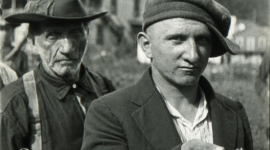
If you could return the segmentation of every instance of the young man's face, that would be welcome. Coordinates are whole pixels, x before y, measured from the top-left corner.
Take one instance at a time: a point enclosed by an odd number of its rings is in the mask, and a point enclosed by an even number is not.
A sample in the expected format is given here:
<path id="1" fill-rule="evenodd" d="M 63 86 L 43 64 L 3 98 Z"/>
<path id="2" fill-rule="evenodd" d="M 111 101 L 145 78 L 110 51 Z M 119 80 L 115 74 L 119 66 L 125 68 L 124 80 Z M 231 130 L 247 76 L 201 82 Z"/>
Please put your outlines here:
<path id="1" fill-rule="evenodd" d="M 79 69 L 85 52 L 87 41 L 87 32 L 85 28 L 80 22 L 76 24 L 65 24 L 67 25 L 59 24 L 45 24 L 41 26 L 39 34 L 38 34 L 33 37 L 33 44 L 35 48 L 38 52 L 40 56 L 42 61 L 42 65 L 58 76 L 62 77 L 71 76 L 75 74 Z"/>
<path id="2" fill-rule="evenodd" d="M 207 26 L 202 23 L 197 21 L 179 18 L 165 20 L 157 23 L 156 23 L 149 27 L 147 31 L 150 41 L 150 52 L 148 55 L 148 57 L 152 58 L 152 67 L 157 70 L 159 76 L 160 76 L 170 83 L 179 86 L 185 86 L 197 84 L 198 81 L 207 64 L 212 48 L 212 35 Z"/>

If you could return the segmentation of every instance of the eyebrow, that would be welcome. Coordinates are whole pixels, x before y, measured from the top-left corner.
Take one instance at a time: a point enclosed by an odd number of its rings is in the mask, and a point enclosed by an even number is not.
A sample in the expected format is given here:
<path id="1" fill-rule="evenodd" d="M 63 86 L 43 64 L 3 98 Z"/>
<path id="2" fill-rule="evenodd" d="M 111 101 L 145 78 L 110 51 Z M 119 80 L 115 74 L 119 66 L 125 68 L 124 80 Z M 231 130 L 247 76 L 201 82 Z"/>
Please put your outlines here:
<path id="1" fill-rule="evenodd" d="M 182 38 L 188 37 L 188 35 L 181 33 L 173 33 L 168 35 L 167 36 L 166 34 L 165 39 L 169 39 L 177 37 L 184 37 Z"/>

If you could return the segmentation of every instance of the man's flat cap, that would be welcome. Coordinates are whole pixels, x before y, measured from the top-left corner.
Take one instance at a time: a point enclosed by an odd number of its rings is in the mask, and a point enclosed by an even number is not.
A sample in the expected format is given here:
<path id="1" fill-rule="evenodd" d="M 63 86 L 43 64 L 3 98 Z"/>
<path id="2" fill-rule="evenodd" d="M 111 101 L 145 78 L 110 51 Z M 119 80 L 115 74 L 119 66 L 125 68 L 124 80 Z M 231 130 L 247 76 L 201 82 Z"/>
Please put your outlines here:
<path id="1" fill-rule="evenodd" d="M 215 1 L 213 0 L 146 0 L 145 9 L 143 16 L 143 31 L 146 31 L 147 28 L 153 24 L 160 21 L 173 18 L 182 18 L 194 20 L 201 22 L 208 26 L 208 27 L 214 34 L 214 35 L 218 40 L 213 43 L 212 51 L 210 57 L 214 57 L 223 55 L 224 53 L 228 52 L 232 54 L 236 54 L 240 50 L 239 46 L 234 43 L 225 37 L 228 35 L 231 20 L 230 13 L 227 9 Z"/>
<path id="2" fill-rule="evenodd" d="M 88 15 L 86 11 L 83 7 L 79 0 L 31 0 L 33 1 L 28 1 L 28 2 L 25 7 L 25 9 L 23 13 L 18 13 L 10 15 L 5 18 L 7 22 L 20 23 L 42 22 L 63 22 L 68 21 L 85 22 L 93 20 L 98 18 L 106 14 L 108 12 L 93 12 L 89 14 Z"/>

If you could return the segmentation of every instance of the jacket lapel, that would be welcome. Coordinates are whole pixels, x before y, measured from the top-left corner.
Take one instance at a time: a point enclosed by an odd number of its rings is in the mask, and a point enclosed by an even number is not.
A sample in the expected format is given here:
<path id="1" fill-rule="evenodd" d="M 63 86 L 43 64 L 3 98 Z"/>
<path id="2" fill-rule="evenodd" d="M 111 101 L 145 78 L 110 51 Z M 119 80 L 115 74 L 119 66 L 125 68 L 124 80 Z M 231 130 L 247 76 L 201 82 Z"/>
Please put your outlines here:
<path id="1" fill-rule="evenodd" d="M 139 81 L 135 84 L 135 88 L 137 93 L 132 102 L 140 107 L 132 113 L 132 117 L 135 122 L 145 137 L 154 148 L 158 150 L 170 149 L 182 143 L 179 136 L 165 103 L 160 94 L 156 89 L 153 81 L 152 80 L 150 68 L 148 70 Z M 214 144 L 222 146 L 228 149 L 233 149 L 235 148 L 237 133 L 237 117 L 234 111 L 229 108 L 222 103 L 222 97 L 216 97 L 215 93 L 210 84 L 204 77 L 201 77 L 199 84 L 204 92 L 207 100 L 211 118 L 212 124 Z"/>
<path id="2" fill-rule="evenodd" d="M 151 77 L 150 68 L 144 75 L 140 81 L 135 85 L 138 93 L 138 97 L 137 97 L 132 100 L 134 104 L 141 106 L 141 107 L 132 113 L 132 117 L 138 127 L 141 131 L 144 136 L 147 140 L 154 148 L 158 150 L 170 149 L 182 143 L 172 120 L 172 118 L 160 94 L 156 89 Z"/>
<path id="3" fill-rule="evenodd" d="M 212 121 L 213 134 L 214 144 L 216 144 L 224 147 L 227 149 L 233 149 L 235 148 L 237 133 L 237 117 L 235 113 L 231 110 L 225 106 L 223 106 L 215 100 L 214 99 L 210 105 L 210 113 Z"/>
<path id="4" fill-rule="evenodd" d="M 207 101 L 209 105 L 210 114 L 212 122 L 213 136 L 213 140 L 214 144 L 219 145 L 225 147 L 225 149 L 233 149 L 235 148 L 237 133 L 237 117 L 235 112 L 226 106 L 222 103 L 222 97 L 217 94 L 215 96 L 215 94 L 209 82 L 203 77 L 200 80 L 200 85 L 204 91 Z"/>

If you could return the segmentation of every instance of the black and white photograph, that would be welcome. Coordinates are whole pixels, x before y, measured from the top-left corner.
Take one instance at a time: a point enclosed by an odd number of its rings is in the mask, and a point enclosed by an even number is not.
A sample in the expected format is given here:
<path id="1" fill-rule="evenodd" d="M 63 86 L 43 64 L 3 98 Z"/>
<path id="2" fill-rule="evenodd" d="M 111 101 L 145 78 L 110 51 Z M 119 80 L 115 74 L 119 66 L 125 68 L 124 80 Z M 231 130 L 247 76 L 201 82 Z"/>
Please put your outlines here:
<path id="1" fill-rule="evenodd" d="M 0 0 L 0 150 L 269 150 L 269 92 L 270 4 L 270 0 Z"/>

